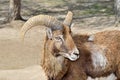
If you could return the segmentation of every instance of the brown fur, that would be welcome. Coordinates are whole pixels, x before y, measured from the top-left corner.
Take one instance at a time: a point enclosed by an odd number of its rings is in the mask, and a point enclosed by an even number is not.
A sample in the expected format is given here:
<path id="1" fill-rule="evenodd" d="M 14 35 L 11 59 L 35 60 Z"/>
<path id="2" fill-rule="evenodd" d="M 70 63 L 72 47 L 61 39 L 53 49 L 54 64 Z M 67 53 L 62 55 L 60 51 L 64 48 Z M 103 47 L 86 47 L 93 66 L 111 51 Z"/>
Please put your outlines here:
<path id="1" fill-rule="evenodd" d="M 87 77 L 90 76 L 94 78 L 97 77 L 106 76 L 112 73 L 115 73 L 118 79 L 119 80 L 120 80 L 120 58 L 119 60 L 120 56 L 120 31 L 115 30 L 113 31 L 107 31 L 101 32 L 94 34 L 95 37 L 93 42 L 89 42 L 88 39 L 89 35 L 74 35 L 73 38 L 80 52 L 80 56 L 79 60 L 70 63 L 70 66 L 66 74 L 63 78 L 63 80 L 87 80 Z M 95 69 L 94 68 L 92 64 L 91 53 L 91 49 L 92 49 L 96 50 L 94 49 L 102 50 L 102 48 L 105 52 L 105 55 L 108 61 L 106 67 L 105 65 L 105 69 L 98 68 L 97 70 Z M 99 45 L 96 47 L 94 47 L 94 45 Z M 103 49 L 104 48 L 106 49 Z"/>
<path id="2" fill-rule="evenodd" d="M 41 61 L 43 61 L 42 66 L 45 71 L 46 75 L 48 76 L 49 80 L 61 80 L 61 79 L 64 75 L 66 72 L 67 70 L 68 72 L 68 68 L 70 64 L 69 65 L 69 60 L 64 58 L 63 56 L 59 56 L 57 58 L 56 53 L 58 53 L 62 50 L 59 49 L 59 50 L 55 48 L 55 46 L 54 41 L 49 39 L 46 37 L 45 43 L 43 60 Z M 74 48 L 75 45 L 72 38 L 70 34 L 70 30 L 69 27 L 65 26 L 64 25 L 64 30 L 63 32 L 59 30 L 53 31 L 53 35 L 55 36 L 60 34 L 64 34 L 64 38 L 66 43 L 67 49 L 68 51 Z M 60 57 L 61 60 L 61 57 L 64 59 L 62 62 L 57 59 Z"/>
<path id="3" fill-rule="evenodd" d="M 49 78 L 50 80 L 53 79 L 53 80 L 57 79 L 58 74 L 61 73 L 62 69 L 63 66 L 61 65 L 55 56 L 53 56 L 53 52 L 54 54 L 53 49 L 53 43 L 48 41 L 49 42 L 44 43 L 47 45 L 45 48 L 44 52 L 45 50 L 44 54 L 44 61 L 42 65 L 43 69 L 45 70 L 46 74 Z M 63 61 L 66 62 L 67 65 L 67 61 L 65 60 Z M 46 48 L 47 46 L 49 49 Z M 59 80 L 59 79 L 58 78 L 58 80 Z"/>

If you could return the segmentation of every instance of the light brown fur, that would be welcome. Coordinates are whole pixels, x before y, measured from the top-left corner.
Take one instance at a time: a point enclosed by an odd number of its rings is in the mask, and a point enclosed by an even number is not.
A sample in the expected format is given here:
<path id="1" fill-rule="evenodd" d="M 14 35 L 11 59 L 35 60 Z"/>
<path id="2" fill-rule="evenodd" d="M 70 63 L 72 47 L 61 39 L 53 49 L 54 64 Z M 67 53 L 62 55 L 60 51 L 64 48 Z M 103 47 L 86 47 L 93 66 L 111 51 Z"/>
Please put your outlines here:
<path id="1" fill-rule="evenodd" d="M 101 32 L 94 34 L 94 41 L 90 42 L 89 40 L 88 42 L 89 35 L 77 35 L 73 36 L 73 38 L 80 52 L 80 56 L 79 60 L 75 61 L 76 62 L 71 62 L 71 64 L 69 68 L 68 73 L 66 73 L 66 74 L 63 78 L 63 80 L 87 80 L 87 77 L 90 76 L 94 78 L 97 77 L 106 76 L 112 74 L 110 73 L 115 73 L 118 79 L 119 80 L 120 80 L 120 41 L 119 43 L 120 39 L 120 31 L 114 30 L 112 31 L 107 31 Z M 108 62 L 107 63 L 104 69 L 99 68 L 96 70 L 92 64 L 93 62 L 91 58 L 91 49 L 95 50 L 98 49 L 103 50 L 105 52 L 105 56 L 106 56 Z M 94 45 L 99 45 L 95 47 L 94 46 Z"/>

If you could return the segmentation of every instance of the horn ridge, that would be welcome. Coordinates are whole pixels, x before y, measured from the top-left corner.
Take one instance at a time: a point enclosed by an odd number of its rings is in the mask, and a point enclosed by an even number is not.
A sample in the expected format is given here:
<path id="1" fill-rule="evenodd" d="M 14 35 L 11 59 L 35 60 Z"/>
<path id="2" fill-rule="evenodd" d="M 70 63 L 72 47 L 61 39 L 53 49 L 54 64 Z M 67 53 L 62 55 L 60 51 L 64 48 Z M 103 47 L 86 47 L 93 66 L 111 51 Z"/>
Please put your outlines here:
<path id="1" fill-rule="evenodd" d="M 31 19 L 28 19 L 27 23 L 26 21 L 25 23 L 21 29 L 20 34 L 23 40 L 24 38 L 24 37 L 27 31 L 33 27 L 41 25 L 43 25 L 47 27 L 51 28 L 51 30 L 62 30 L 63 28 L 63 24 L 54 17 L 46 15 L 38 15 L 33 17 L 29 18 Z"/>
<path id="2" fill-rule="evenodd" d="M 68 12 L 65 19 L 63 23 L 64 24 L 70 27 L 72 22 L 73 14 L 71 11 L 68 11 Z"/>

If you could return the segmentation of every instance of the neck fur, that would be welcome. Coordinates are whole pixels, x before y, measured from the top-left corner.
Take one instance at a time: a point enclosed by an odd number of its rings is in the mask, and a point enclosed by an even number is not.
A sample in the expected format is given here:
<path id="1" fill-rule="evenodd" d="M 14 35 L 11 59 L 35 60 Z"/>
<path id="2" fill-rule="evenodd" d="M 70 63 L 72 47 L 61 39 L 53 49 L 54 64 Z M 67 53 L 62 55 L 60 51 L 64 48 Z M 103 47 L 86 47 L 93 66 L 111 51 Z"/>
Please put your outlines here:
<path id="1" fill-rule="evenodd" d="M 64 75 L 67 70 L 66 64 L 67 65 L 68 65 L 67 62 L 68 64 L 67 59 L 63 59 L 65 58 L 61 56 L 60 57 L 56 57 L 51 54 L 54 53 L 52 50 L 48 49 L 48 46 L 45 45 L 44 50 L 44 55 L 43 62 L 42 66 L 45 71 L 45 72 L 49 79 L 56 80 L 60 80 L 60 78 Z"/>

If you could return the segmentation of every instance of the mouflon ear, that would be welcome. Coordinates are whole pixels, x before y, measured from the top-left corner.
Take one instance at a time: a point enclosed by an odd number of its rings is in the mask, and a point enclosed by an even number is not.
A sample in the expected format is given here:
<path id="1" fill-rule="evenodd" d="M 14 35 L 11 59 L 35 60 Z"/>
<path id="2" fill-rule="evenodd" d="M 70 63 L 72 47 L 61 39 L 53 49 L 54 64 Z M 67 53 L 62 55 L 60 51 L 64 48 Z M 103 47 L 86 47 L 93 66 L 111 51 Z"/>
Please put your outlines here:
<path id="1" fill-rule="evenodd" d="M 46 32 L 47 34 L 48 39 L 52 39 L 53 34 L 51 28 L 47 28 Z"/>

